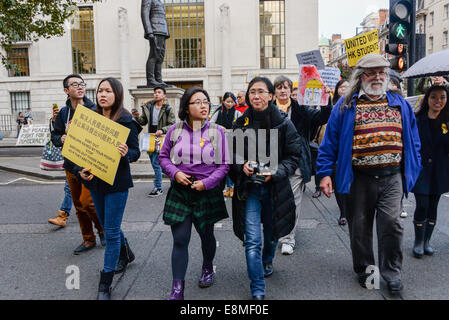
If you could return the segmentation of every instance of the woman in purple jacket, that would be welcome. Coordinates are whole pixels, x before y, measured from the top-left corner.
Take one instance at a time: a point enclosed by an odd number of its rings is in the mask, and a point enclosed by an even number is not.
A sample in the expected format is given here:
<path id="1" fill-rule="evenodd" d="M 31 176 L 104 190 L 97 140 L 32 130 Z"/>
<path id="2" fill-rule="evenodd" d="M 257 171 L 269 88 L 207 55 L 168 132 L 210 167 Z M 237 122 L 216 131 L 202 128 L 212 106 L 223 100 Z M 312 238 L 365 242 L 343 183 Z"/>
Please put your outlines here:
<path id="1" fill-rule="evenodd" d="M 193 87 L 186 91 L 180 101 L 179 117 L 183 122 L 173 125 L 166 134 L 165 141 L 159 156 L 159 162 L 165 174 L 169 176 L 172 181 L 166 200 L 163 215 L 165 224 L 170 225 L 174 241 L 171 260 L 172 260 L 173 285 L 170 300 L 184 300 L 184 280 L 188 262 L 188 249 L 191 233 L 192 223 L 200 236 L 202 246 L 203 260 L 202 272 L 199 282 L 199 287 L 204 288 L 211 286 L 214 280 L 213 261 L 216 250 L 216 241 L 214 235 L 214 223 L 228 217 L 221 186 L 221 182 L 229 170 L 226 139 L 224 131 L 216 125 L 207 121 L 210 110 L 210 99 L 208 94 L 203 88 Z"/>

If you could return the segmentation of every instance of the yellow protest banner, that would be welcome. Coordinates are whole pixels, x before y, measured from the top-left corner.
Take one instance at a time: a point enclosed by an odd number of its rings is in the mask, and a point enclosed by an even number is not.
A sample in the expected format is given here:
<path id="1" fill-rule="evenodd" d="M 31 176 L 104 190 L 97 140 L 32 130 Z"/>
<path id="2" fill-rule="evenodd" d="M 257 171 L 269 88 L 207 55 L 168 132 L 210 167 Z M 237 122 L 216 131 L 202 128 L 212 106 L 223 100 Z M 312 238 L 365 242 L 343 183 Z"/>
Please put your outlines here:
<path id="1" fill-rule="evenodd" d="M 349 66 L 351 67 L 355 66 L 359 59 L 366 55 L 373 53 L 379 54 L 379 40 L 378 29 L 362 34 L 356 36 L 352 38 L 345 40 L 345 44 L 348 62 Z"/>
<path id="2" fill-rule="evenodd" d="M 93 175 L 101 179 L 111 185 L 113 185 L 116 173 L 121 156 L 117 148 L 120 143 L 125 143 L 131 130 L 83 106 L 78 105 L 75 112 L 69 128 L 62 152 L 63 156 L 79 166 L 85 168 L 90 168 Z"/>

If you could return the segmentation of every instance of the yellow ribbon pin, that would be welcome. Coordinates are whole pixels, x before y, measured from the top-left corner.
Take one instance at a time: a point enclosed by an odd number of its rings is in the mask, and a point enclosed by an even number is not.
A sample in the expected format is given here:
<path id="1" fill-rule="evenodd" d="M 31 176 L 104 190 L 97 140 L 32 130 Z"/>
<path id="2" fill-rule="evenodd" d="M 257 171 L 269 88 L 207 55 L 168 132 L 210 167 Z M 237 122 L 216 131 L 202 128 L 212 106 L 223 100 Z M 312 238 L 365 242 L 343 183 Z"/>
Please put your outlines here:
<path id="1" fill-rule="evenodd" d="M 449 131 L 446 124 L 443 123 L 442 126 L 442 130 L 443 134 L 447 134 Z"/>
<path id="2" fill-rule="evenodd" d="M 201 138 L 200 146 L 201 148 L 204 147 L 205 141 L 205 139 Z"/>
<path id="3" fill-rule="evenodd" d="M 245 119 L 244 127 L 245 126 L 249 125 L 249 119 L 247 116 Z"/>

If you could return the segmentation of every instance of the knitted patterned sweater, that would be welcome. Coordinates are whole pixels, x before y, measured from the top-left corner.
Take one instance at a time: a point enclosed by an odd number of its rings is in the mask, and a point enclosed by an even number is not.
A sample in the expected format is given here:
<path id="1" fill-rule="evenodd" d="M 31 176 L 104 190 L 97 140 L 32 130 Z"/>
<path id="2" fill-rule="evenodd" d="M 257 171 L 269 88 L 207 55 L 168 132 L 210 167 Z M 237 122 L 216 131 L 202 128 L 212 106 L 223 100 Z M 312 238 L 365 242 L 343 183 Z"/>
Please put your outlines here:
<path id="1" fill-rule="evenodd" d="M 399 172 L 402 158 L 403 147 L 402 138 L 402 119 L 400 109 L 396 107 L 389 106 L 386 98 L 378 101 L 367 101 L 360 98 L 357 102 L 356 113 L 354 127 L 354 132 L 352 156 L 352 164 L 357 169 L 375 175 L 386 175 Z"/>

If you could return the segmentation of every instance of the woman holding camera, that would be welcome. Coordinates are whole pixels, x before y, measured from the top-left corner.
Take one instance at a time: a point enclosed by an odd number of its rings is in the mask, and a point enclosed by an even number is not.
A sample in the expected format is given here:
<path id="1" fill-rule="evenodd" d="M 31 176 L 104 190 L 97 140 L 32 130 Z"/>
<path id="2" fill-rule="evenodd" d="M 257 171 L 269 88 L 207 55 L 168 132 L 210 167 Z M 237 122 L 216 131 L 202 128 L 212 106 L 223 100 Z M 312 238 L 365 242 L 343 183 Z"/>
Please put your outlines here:
<path id="1" fill-rule="evenodd" d="M 171 259 L 173 280 L 172 293 L 168 300 L 184 300 L 184 281 L 188 263 L 188 246 L 190 242 L 192 223 L 200 236 L 203 256 L 202 273 L 199 282 L 199 287 L 203 288 L 210 287 L 214 280 L 213 260 L 216 252 L 216 241 L 214 235 L 214 223 L 228 217 L 221 186 L 221 182 L 229 170 L 229 166 L 226 162 L 227 143 L 224 130 L 216 124 L 212 124 L 207 120 L 210 110 L 210 99 L 208 94 L 204 89 L 197 87 L 192 87 L 185 92 L 180 101 L 179 117 L 182 121 L 170 127 L 165 138 L 159 157 L 159 162 L 165 174 L 169 176 L 172 183 L 167 195 L 163 213 L 163 219 L 166 224 L 170 225 L 174 241 Z"/>
<path id="2" fill-rule="evenodd" d="M 253 300 L 263 300 L 265 296 L 265 278 L 273 273 L 272 261 L 274 257 L 278 239 L 290 233 L 295 224 L 296 208 L 289 178 L 299 166 L 300 158 L 301 142 L 300 137 L 292 123 L 285 114 L 281 113 L 272 102 L 275 91 L 274 87 L 269 79 L 262 77 L 256 77 L 250 82 L 246 95 L 249 107 L 242 116 L 234 124 L 234 138 L 238 135 L 238 128 L 250 137 L 252 129 L 256 139 L 253 143 L 246 141 L 244 147 L 244 154 L 238 154 L 239 146 L 237 145 L 230 174 L 235 183 L 235 194 L 232 202 L 234 231 L 237 237 L 244 242 L 248 274 L 251 282 L 250 287 Z M 277 156 L 277 166 L 272 163 L 262 163 L 262 159 L 268 156 L 272 159 Z M 261 130 L 266 130 L 265 140 L 259 140 L 259 134 Z M 277 133 L 277 139 L 275 145 L 270 135 Z M 257 149 L 254 156 L 250 150 L 254 143 Z M 262 240 L 261 223 L 263 223 L 263 242 Z M 264 145 L 267 151 L 265 155 Z"/>

